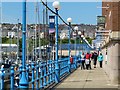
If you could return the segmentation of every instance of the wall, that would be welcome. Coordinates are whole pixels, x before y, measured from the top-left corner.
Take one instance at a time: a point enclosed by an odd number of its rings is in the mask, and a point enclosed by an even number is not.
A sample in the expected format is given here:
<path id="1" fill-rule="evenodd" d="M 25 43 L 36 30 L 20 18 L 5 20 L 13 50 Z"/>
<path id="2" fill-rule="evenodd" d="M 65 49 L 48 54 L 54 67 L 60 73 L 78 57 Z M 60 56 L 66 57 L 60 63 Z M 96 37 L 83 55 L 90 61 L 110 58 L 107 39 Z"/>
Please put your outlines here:
<path id="1" fill-rule="evenodd" d="M 104 58 L 103 67 L 106 72 L 108 75 L 110 79 L 112 84 L 116 84 L 120 83 L 120 52 L 119 54 L 120 50 L 120 49 L 117 48 L 120 48 L 120 43 L 117 42 L 119 41 L 112 41 L 112 42 L 108 44 L 107 49 L 107 59 L 106 56 L 106 48 L 105 46 L 102 50 L 102 54 L 103 52 Z"/>

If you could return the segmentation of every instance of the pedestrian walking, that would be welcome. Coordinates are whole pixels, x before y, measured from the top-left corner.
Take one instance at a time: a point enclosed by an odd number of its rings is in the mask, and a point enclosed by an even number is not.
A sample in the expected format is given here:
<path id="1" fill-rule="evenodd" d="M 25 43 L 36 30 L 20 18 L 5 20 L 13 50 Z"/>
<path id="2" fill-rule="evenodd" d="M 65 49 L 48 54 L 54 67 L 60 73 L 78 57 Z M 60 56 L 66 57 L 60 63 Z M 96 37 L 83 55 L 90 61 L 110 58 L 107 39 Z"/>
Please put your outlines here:
<path id="1" fill-rule="evenodd" d="M 84 51 L 81 55 L 81 60 L 82 66 L 81 64 L 81 69 L 85 69 L 85 56 Z"/>
<path id="2" fill-rule="evenodd" d="M 86 60 L 85 58 L 86 69 L 88 70 L 90 68 L 91 70 L 91 68 L 90 65 L 91 67 L 90 63 L 91 65 L 90 58 L 90 54 L 88 52 L 85 56 Z"/>
<path id="3" fill-rule="evenodd" d="M 94 57 L 93 55 L 94 61 L 94 68 L 96 68 L 97 61 L 98 55 L 95 51 L 94 53 Z"/>
<path id="4" fill-rule="evenodd" d="M 94 52 L 92 52 L 91 55 L 91 62 L 94 66 Z"/>
<path id="5" fill-rule="evenodd" d="M 102 68 L 103 56 L 101 52 L 99 56 L 98 55 L 98 59 L 99 63 L 101 69 Z"/>
<path id="6" fill-rule="evenodd" d="M 74 57 L 70 56 L 70 63 L 73 64 L 73 58 Z"/>

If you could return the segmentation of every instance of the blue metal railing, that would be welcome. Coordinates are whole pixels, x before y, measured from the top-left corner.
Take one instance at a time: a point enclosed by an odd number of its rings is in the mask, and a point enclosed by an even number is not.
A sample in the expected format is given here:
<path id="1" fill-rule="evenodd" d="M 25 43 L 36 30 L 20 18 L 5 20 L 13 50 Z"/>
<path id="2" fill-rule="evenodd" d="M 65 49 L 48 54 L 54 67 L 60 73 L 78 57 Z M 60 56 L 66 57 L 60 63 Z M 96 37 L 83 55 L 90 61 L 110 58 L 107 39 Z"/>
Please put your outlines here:
<path id="1" fill-rule="evenodd" d="M 33 88 L 31 89 L 37 88 L 35 89 L 45 88 L 50 85 L 55 83 L 55 61 L 53 60 L 49 60 L 42 62 L 34 63 L 27 65 L 26 66 L 26 72 L 25 70 L 27 80 L 29 83 L 29 88 Z M 15 88 L 19 88 L 19 81 L 22 76 L 21 77 L 22 73 L 22 66 L 18 67 L 17 71 L 16 69 L 15 71 L 16 66 L 11 66 L 11 69 L 8 71 L 4 70 L 4 68 L 1 68 L 0 75 L 0 89 L 11 88 L 9 89 L 14 90 Z M 68 62 L 69 58 L 62 58 L 58 60 L 60 78 L 64 77 L 65 74 L 69 74 Z M 79 62 L 79 58 L 77 57 L 73 57 L 73 63 L 71 65 L 71 69 L 75 69 L 74 70 L 78 67 Z M 10 82 L 7 84 L 5 83 Z"/>

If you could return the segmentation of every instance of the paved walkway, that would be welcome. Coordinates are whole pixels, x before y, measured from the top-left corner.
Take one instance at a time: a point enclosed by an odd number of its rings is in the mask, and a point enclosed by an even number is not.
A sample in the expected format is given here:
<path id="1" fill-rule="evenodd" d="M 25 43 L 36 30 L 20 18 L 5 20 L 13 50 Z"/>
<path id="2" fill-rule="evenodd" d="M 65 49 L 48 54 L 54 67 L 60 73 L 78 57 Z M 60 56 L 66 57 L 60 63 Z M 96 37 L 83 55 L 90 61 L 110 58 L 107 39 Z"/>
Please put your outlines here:
<path id="1" fill-rule="evenodd" d="M 54 88 L 117 88 L 119 87 L 115 85 L 112 85 L 110 82 L 110 80 L 107 75 L 102 68 L 96 67 L 98 68 L 94 68 L 91 70 L 82 70 L 79 68 L 73 73 L 64 80 L 59 84 Z M 115 89 L 111 89 L 113 90 Z"/>

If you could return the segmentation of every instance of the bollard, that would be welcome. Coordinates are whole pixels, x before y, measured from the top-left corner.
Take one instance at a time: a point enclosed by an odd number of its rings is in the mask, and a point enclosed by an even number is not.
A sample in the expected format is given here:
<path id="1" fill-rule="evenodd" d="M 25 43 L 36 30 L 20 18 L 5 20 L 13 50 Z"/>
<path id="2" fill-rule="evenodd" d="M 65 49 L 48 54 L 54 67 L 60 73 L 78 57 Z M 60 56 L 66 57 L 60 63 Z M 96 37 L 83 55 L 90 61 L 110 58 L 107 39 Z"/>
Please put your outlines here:
<path id="1" fill-rule="evenodd" d="M 32 89 L 34 89 L 34 70 L 35 66 L 34 68 L 34 63 L 32 63 Z"/>
<path id="2" fill-rule="evenodd" d="M 11 90 L 14 90 L 14 67 L 12 65 L 11 70 L 11 84 L 10 87 L 11 85 Z"/>
<path id="3" fill-rule="evenodd" d="M 1 83 L 0 81 L 1 85 L 0 90 L 4 90 L 4 68 L 1 68 L 1 74 L 0 72 L 1 78 Z"/>

